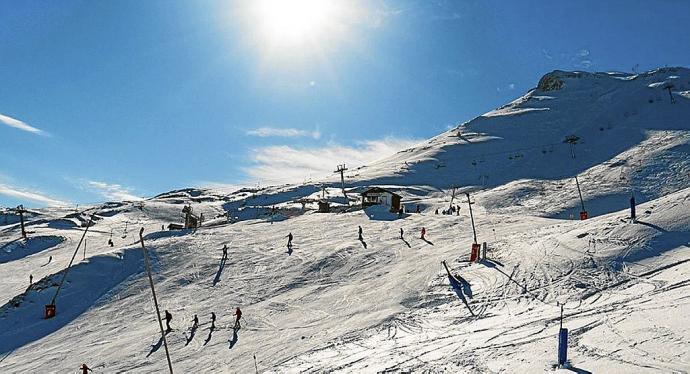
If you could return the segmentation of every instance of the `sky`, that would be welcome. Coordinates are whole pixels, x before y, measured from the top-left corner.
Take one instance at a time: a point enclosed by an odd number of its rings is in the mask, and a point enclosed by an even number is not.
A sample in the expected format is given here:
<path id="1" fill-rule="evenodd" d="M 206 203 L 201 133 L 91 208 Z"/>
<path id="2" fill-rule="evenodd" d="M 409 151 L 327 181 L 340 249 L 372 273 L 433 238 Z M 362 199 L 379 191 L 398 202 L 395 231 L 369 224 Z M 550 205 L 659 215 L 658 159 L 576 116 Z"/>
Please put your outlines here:
<path id="1" fill-rule="evenodd" d="M 540 77 L 553 69 L 593 71 L 644 71 L 663 66 L 690 66 L 690 1 L 678 0 L 639 1 L 467 0 L 447 1 L 267 0 L 239 1 L 180 1 L 166 0 L 74 1 L 0 0 L 0 206 L 55 206 L 138 199 L 178 188 L 299 183 L 332 174 L 338 164 L 357 166 L 383 158 L 517 98 L 536 85 Z"/>

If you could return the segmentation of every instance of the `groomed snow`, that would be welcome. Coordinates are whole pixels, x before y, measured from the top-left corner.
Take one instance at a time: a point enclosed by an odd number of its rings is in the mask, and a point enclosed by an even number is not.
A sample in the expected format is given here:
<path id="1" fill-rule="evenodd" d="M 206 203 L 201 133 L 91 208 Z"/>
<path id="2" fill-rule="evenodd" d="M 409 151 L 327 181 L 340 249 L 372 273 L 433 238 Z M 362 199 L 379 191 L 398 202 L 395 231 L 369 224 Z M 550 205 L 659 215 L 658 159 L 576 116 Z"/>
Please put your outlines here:
<path id="1" fill-rule="evenodd" d="M 145 228 L 145 243 L 151 254 L 159 304 L 173 314 L 172 331 L 167 337 L 175 372 L 367 372 L 527 373 L 561 371 L 608 373 L 690 372 L 690 299 L 686 296 L 690 277 L 690 123 L 690 102 L 683 92 L 690 90 L 690 70 L 670 67 L 639 75 L 552 72 L 546 78 L 561 80 L 559 90 L 534 90 L 505 106 L 393 156 L 347 174 L 348 199 L 342 195 L 338 180 L 328 178 L 317 184 L 277 186 L 231 192 L 200 188 L 171 191 L 142 202 L 106 204 L 78 214 L 59 208 L 42 209 L 29 219 L 29 241 L 23 241 L 15 219 L 0 228 L 0 372 L 74 372 L 85 362 L 96 372 L 165 372 L 167 368 L 137 236 L 139 228 Z M 393 214 L 379 208 L 356 209 L 357 192 L 377 184 L 400 193 L 409 212 L 419 206 L 422 213 Z M 80 249 L 57 301 L 57 317 L 47 320 L 41 317 L 92 213 L 98 217 L 86 236 L 86 252 Z M 479 242 L 488 242 L 488 262 L 468 263 L 472 232 L 465 192 L 470 191 Z M 564 326 L 570 330 L 569 369 L 555 369 L 560 303 L 564 305 Z M 182 207 L 187 204 L 207 219 L 197 230 L 165 231 L 161 226 L 182 222 Z M 574 179 L 577 174 L 591 219 L 578 221 L 580 204 Z M 452 289 L 442 261 L 467 282 L 461 290 Z M 637 223 L 628 219 L 628 199 L 633 192 L 639 201 Z M 239 306 L 244 313 L 241 331 L 232 335 L 233 310 Z M 333 204 L 335 213 L 316 213 L 316 201 L 325 198 Z M 459 215 L 434 215 L 452 204 L 461 206 Z M 674 104 L 667 90 L 652 84 L 672 79 Z M 210 312 L 218 314 L 217 330 L 209 330 Z M 194 313 L 202 324 L 194 333 L 189 330 Z M 571 134 L 580 138 L 574 148 L 562 140 Z M 295 235 L 291 253 L 286 247 L 287 233 Z M 229 259 L 221 261 L 222 245 L 229 246 Z M 363 227 L 363 241 L 357 240 L 357 226 Z M 453 185 L 459 186 L 458 197 L 450 197 Z M 426 241 L 419 238 L 422 226 L 427 230 Z"/>

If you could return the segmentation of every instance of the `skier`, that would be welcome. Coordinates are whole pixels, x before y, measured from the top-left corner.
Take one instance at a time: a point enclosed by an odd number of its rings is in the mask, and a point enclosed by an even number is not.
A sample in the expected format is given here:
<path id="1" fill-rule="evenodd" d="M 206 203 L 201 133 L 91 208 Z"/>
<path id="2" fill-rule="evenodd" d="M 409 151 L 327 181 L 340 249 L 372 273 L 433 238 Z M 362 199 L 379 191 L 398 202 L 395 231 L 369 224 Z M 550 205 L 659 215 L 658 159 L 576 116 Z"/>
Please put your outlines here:
<path id="1" fill-rule="evenodd" d="M 404 240 L 404 232 L 403 228 L 400 228 L 400 238 Z"/>
<path id="2" fill-rule="evenodd" d="M 82 374 L 88 374 L 89 371 L 93 371 L 93 370 L 89 368 L 86 364 L 82 364 L 79 369 L 81 370 Z"/>
<path id="3" fill-rule="evenodd" d="M 108 245 L 111 247 L 115 246 L 114 245 L 113 241 L 111 240 L 113 239 L 109 239 L 108 241 Z"/>
<path id="4" fill-rule="evenodd" d="M 216 316 L 214 312 L 212 312 L 211 315 L 211 325 L 210 329 L 212 330 L 216 328 L 215 327 Z"/>
<path id="5" fill-rule="evenodd" d="M 234 315 L 236 316 L 236 319 L 234 327 L 235 330 L 239 330 L 241 326 L 240 325 L 240 321 L 242 314 L 242 313 L 239 307 L 237 307 Z"/>
<path id="6" fill-rule="evenodd" d="M 198 322 L 198 317 L 195 313 L 193 320 L 192 330 L 193 328 L 193 330 L 197 328 L 198 326 L 199 320 Z"/>
<path id="7" fill-rule="evenodd" d="M 49 256 L 49 260 L 48 263 L 51 263 L 52 261 L 52 256 L 53 255 Z"/>
<path id="8" fill-rule="evenodd" d="M 172 329 L 170 325 L 170 321 L 172 320 L 172 316 L 170 312 L 167 310 L 165 310 L 165 316 L 164 318 L 166 322 L 166 332 L 168 332 L 172 331 Z"/>
<path id="9" fill-rule="evenodd" d="M 424 239 L 423 240 L 425 239 L 426 230 L 423 226 L 421 230 L 421 235 L 420 239 Z"/>
<path id="10" fill-rule="evenodd" d="M 223 249 L 222 250 L 223 254 L 223 258 L 227 258 L 227 249 L 228 251 L 227 245 L 224 245 Z"/>
<path id="11" fill-rule="evenodd" d="M 363 241 L 363 235 L 362 237 L 363 231 L 363 230 L 361 226 L 358 226 L 358 240 Z"/>
<path id="12" fill-rule="evenodd" d="M 288 249 L 290 249 L 292 248 L 292 244 L 293 236 L 291 232 L 286 236 L 288 239 L 287 245 Z"/>
<path id="13" fill-rule="evenodd" d="M 416 213 L 420 213 L 420 208 L 418 204 L 416 207 Z"/>
<path id="14" fill-rule="evenodd" d="M 30 279 L 30 283 L 29 287 L 31 287 L 33 283 L 33 276 L 34 275 L 30 274 L 29 279 Z"/>
<path id="15" fill-rule="evenodd" d="M 439 214 L 439 210 L 437 208 L 435 211 L 435 215 L 438 215 Z"/>

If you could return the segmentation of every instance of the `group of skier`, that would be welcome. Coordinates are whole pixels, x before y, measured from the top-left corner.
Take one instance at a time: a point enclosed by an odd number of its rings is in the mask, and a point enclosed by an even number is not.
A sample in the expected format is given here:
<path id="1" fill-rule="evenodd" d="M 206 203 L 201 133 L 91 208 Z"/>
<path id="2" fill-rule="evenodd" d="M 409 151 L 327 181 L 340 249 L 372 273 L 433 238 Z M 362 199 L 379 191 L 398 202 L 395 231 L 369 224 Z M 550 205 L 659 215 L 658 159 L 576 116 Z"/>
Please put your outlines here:
<path id="1" fill-rule="evenodd" d="M 447 209 L 443 209 L 440 213 L 440 214 L 445 215 L 452 215 L 454 214 L 458 216 L 460 215 L 460 206 L 458 205 L 452 205 Z M 435 209 L 435 214 L 438 215 L 439 213 L 439 209 Z"/>
<path id="2" fill-rule="evenodd" d="M 167 310 L 165 310 L 163 319 L 166 323 L 166 334 L 173 330 L 170 324 L 173 318 L 171 313 Z M 241 328 L 240 321 L 242 314 L 241 308 L 237 307 L 233 316 L 235 316 L 235 322 L 233 328 L 234 330 L 238 330 Z M 191 329 L 194 330 L 199 327 L 199 321 L 198 317 L 195 313 L 192 321 L 192 325 Z M 211 324 L 210 329 L 213 330 L 217 327 L 215 326 L 216 316 L 215 312 L 211 312 L 211 318 L 210 320 Z"/>
<path id="3" fill-rule="evenodd" d="M 292 233 L 291 232 L 285 237 L 288 239 L 287 244 L 288 251 L 291 252 L 293 246 L 292 242 L 294 237 Z M 360 226 L 358 226 L 358 240 L 360 241 L 364 241 L 363 234 L 363 228 Z M 421 227 L 421 234 L 420 239 L 426 240 L 425 239 L 426 233 L 427 231 L 425 227 Z M 404 229 L 400 227 L 400 239 L 404 239 Z"/>

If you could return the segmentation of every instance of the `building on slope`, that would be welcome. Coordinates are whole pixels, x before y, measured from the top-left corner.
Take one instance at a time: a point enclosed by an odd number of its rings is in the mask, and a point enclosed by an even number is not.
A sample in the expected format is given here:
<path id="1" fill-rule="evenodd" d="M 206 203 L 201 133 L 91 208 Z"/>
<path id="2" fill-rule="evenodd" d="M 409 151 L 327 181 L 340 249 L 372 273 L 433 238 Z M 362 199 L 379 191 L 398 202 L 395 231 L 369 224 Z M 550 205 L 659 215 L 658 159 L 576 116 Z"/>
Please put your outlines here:
<path id="1" fill-rule="evenodd" d="M 380 187 L 372 187 L 363 192 L 362 193 L 362 207 L 364 208 L 375 205 L 381 205 L 389 207 L 391 212 L 397 212 L 400 210 L 402 197 L 399 195 L 393 192 Z"/>

